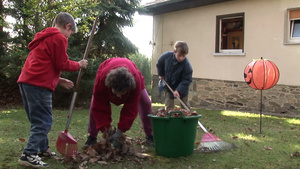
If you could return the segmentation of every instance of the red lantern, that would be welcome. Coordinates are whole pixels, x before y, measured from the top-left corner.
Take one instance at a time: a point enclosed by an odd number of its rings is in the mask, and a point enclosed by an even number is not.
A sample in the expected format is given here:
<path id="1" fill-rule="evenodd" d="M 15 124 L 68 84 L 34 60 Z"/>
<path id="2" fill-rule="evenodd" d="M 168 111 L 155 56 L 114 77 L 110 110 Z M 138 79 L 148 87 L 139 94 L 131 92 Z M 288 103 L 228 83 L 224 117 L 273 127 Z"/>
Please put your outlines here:
<path id="1" fill-rule="evenodd" d="M 276 85 L 279 79 L 279 71 L 277 67 L 273 62 L 266 59 L 261 58 L 261 59 L 250 62 L 246 67 L 244 71 L 244 78 L 246 83 L 251 87 L 255 89 L 261 90 L 265 90 L 270 88 Z"/>
<path id="2" fill-rule="evenodd" d="M 276 85 L 279 79 L 279 71 L 277 67 L 273 62 L 266 59 L 261 58 L 261 59 L 250 62 L 245 68 L 244 73 L 244 78 L 246 83 L 251 87 L 255 89 L 261 90 L 261 95 L 260 114 L 260 133 L 263 133 L 261 132 L 262 118 L 262 106 L 263 108 L 262 101 L 262 90 L 265 90 L 270 88 Z"/>

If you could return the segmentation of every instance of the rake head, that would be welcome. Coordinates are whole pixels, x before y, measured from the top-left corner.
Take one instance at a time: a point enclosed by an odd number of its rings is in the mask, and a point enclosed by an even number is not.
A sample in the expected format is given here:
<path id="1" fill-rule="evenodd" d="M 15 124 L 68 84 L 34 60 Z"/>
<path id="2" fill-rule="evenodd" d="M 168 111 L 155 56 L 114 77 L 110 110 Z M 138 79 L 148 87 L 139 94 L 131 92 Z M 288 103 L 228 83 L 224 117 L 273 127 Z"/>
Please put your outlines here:
<path id="1" fill-rule="evenodd" d="M 77 141 L 66 131 L 63 132 L 63 131 L 60 132 L 56 143 L 56 147 L 59 152 L 63 155 L 68 157 L 72 157 L 72 155 L 76 155 L 77 153 Z"/>
<path id="2" fill-rule="evenodd" d="M 219 138 L 211 133 L 205 133 L 202 137 L 201 142 L 198 147 L 197 150 L 200 150 L 204 152 L 214 152 L 226 150 L 232 149 L 237 147 L 232 143 L 228 143 L 224 141 L 223 141 Z"/>

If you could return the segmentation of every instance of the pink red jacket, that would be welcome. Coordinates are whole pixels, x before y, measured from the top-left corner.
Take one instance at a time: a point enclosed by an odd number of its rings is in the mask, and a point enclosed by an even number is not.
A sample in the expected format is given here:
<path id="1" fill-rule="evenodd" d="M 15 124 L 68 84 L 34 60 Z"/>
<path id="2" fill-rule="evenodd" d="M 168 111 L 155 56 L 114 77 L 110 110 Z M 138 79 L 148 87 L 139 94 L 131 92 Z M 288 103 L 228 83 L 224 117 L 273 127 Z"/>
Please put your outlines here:
<path id="1" fill-rule="evenodd" d="M 18 79 L 17 83 L 25 83 L 37 86 L 46 88 L 54 91 L 57 85 L 62 71 L 76 71 L 80 69 L 79 63 L 68 59 L 67 50 L 68 41 L 66 37 L 63 36 L 57 28 L 50 27 L 52 28 L 47 28 L 40 32 L 36 34 L 33 40 L 29 43 L 28 48 L 31 50 L 27 58 L 24 66 Z"/>
<path id="2" fill-rule="evenodd" d="M 130 129 L 134 120 L 137 116 L 138 112 L 138 105 L 140 97 L 141 90 L 145 88 L 144 78 L 141 73 L 133 62 L 128 59 L 124 58 L 112 58 L 103 62 L 99 67 L 96 77 L 94 87 L 93 96 L 93 100 L 91 106 L 91 112 L 96 122 L 96 128 L 103 132 L 107 128 L 109 128 L 112 121 L 111 114 L 111 107 L 110 102 L 116 105 L 124 104 L 122 109 L 120 113 L 120 119 L 118 125 L 118 129 L 124 132 Z M 107 88 L 105 85 L 105 80 L 106 76 L 109 72 L 111 70 L 118 67 L 122 67 L 122 66 L 126 67 L 130 71 L 134 77 L 136 81 L 136 88 L 132 91 L 124 95 L 120 98 L 113 94 L 111 88 Z"/>

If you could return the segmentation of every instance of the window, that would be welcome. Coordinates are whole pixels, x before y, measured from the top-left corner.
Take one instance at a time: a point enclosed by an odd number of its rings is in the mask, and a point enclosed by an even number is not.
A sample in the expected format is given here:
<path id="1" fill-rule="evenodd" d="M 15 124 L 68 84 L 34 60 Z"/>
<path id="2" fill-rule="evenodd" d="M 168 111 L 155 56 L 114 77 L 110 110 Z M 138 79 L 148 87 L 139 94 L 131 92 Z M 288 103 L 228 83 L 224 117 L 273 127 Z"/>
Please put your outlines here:
<path id="1" fill-rule="evenodd" d="M 216 17 L 217 24 L 216 22 L 216 46 L 215 50 L 216 54 L 236 54 L 240 55 L 243 54 L 244 50 L 244 13 L 240 13 L 236 14 L 232 14 L 219 16 Z"/>
<path id="2" fill-rule="evenodd" d="M 292 9 L 287 9 L 285 23 L 285 43 L 288 44 L 300 44 L 300 8 L 290 8 Z"/>

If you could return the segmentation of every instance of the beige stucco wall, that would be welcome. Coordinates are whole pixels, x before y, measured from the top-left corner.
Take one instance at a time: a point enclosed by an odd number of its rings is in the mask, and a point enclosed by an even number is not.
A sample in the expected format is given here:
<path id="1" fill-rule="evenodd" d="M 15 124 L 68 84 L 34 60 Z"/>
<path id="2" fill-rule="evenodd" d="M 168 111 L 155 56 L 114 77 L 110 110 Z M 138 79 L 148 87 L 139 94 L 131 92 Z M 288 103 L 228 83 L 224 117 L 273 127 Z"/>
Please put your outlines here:
<path id="1" fill-rule="evenodd" d="M 156 63 L 160 55 L 164 52 L 171 50 L 174 43 L 178 40 L 182 40 L 188 43 L 190 50 L 188 57 L 194 70 L 193 78 L 198 78 L 213 79 L 235 81 L 244 81 L 243 74 L 245 66 L 254 59 L 258 59 L 262 57 L 269 59 L 277 65 L 280 71 L 280 78 L 277 84 L 300 86 L 300 79 L 297 75 L 300 70 L 300 45 L 284 45 L 284 20 L 286 9 L 293 7 L 300 7 L 300 0 L 236 0 L 223 3 L 206 6 L 159 15 L 154 16 L 154 26 L 153 39 L 156 44 L 153 49 L 152 73 L 157 76 Z M 216 24 L 216 16 L 236 13 L 245 12 L 245 38 L 244 42 L 245 56 L 214 56 L 215 48 Z"/>

